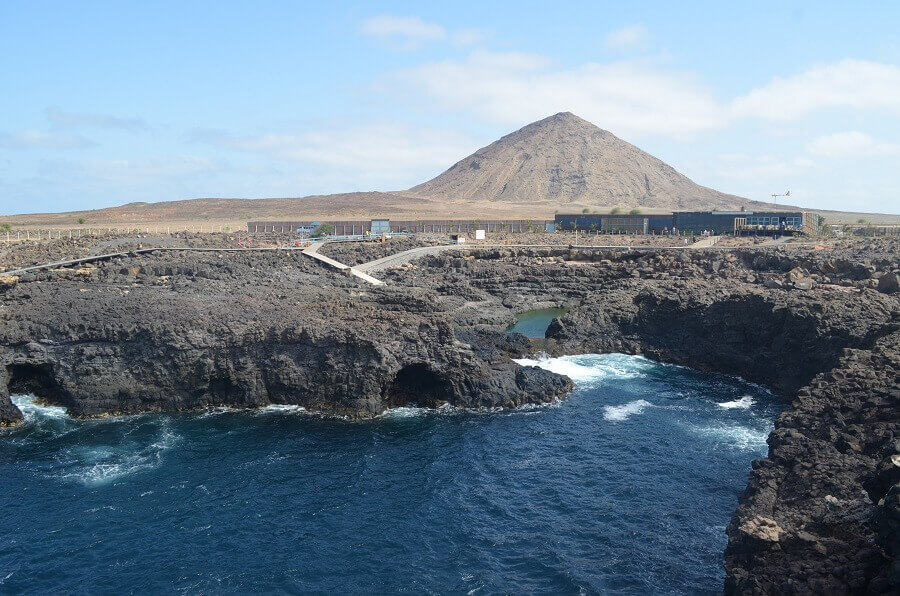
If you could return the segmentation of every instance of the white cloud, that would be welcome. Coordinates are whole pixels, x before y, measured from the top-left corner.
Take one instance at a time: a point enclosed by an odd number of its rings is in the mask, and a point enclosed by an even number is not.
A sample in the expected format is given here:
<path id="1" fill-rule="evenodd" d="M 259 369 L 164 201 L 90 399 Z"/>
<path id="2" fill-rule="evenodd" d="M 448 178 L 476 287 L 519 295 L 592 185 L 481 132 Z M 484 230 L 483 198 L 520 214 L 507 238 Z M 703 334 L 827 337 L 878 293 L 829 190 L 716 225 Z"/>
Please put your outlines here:
<path id="1" fill-rule="evenodd" d="M 219 132 L 199 132 L 194 134 L 194 140 L 236 150 L 258 154 L 312 168 L 328 168 L 345 173 L 348 179 L 361 179 L 371 183 L 411 185 L 444 169 L 483 143 L 454 130 L 420 127 L 390 123 L 381 123 L 361 126 L 308 131 L 278 132 L 238 137 Z"/>
<path id="2" fill-rule="evenodd" d="M 101 113 L 88 113 L 66 112 L 54 107 L 50 107 L 46 111 L 47 117 L 54 126 L 65 128 L 88 127 L 111 129 L 120 129 L 135 132 L 146 128 L 144 121 L 138 118 L 123 118 Z"/>
<path id="3" fill-rule="evenodd" d="M 0 133 L 0 147 L 15 149 L 61 149 L 82 148 L 91 146 L 95 144 L 81 136 L 50 133 L 38 130 L 30 129 L 12 133 Z"/>
<path id="4" fill-rule="evenodd" d="M 53 159 L 41 161 L 39 167 L 39 180 L 51 181 L 55 184 L 69 185 L 74 188 L 113 190 L 120 192 L 132 192 L 136 189 L 141 189 L 141 193 L 159 192 L 164 189 L 183 185 L 188 181 L 206 181 L 228 170 L 228 165 L 221 161 L 205 157 L 186 155 L 174 155 L 172 156 L 156 156 L 126 159 L 95 159 L 73 160 Z"/>
<path id="5" fill-rule="evenodd" d="M 451 36 L 453 44 L 461 47 L 474 45 L 483 41 L 488 37 L 488 33 L 484 30 L 471 28 L 455 31 Z"/>
<path id="6" fill-rule="evenodd" d="M 797 75 L 784 78 L 776 78 L 766 86 L 756 89 L 734 100 L 731 107 L 733 114 L 737 117 L 753 117 L 785 121 L 796 120 L 814 111 L 829 108 L 874 109 L 900 113 L 900 67 L 892 65 L 867 61 L 846 59 L 832 64 L 815 67 Z"/>
<path id="7" fill-rule="evenodd" d="M 619 50 L 642 46 L 646 42 L 648 35 L 647 29 L 641 24 L 609 32 L 605 37 L 605 42 L 608 47 Z"/>
<path id="8" fill-rule="evenodd" d="M 417 97 L 423 96 L 445 108 L 467 110 L 489 120 L 510 125 L 522 125 L 560 111 L 570 111 L 618 134 L 634 134 L 649 133 L 676 136 L 688 136 L 723 126 L 726 118 L 723 108 L 689 73 L 662 70 L 652 63 L 643 61 L 623 61 L 601 64 L 586 64 L 570 69 L 551 69 L 551 62 L 547 57 L 535 54 L 474 51 L 466 60 L 449 60 L 429 63 L 417 68 L 396 74 L 387 86 L 394 87 L 398 84 L 409 87 L 402 92 Z"/>
<path id="9" fill-rule="evenodd" d="M 821 136 L 810 142 L 807 146 L 807 151 L 814 155 L 829 157 L 850 157 L 884 155 L 891 155 L 900 152 L 900 147 L 896 144 L 880 141 L 858 131 L 844 132 Z"/>
<path id="10" fill-rule="evenodd" d="M 719 154 L 718 158 L 721 163 L 717 166 L 710 167 L 710 173 L 727 179 L 736 180 L 758 181 L 763 180 L 793 179 L 807 175 L 809 171 L 818 168 L 817 164 L 807 157 L 800 156 L 793 158 L 777 155 L 755 155 L 744 153 Z"/>
<path id="11" fill-rule="evenodd" d="M 400 44 L 404 49 L 414 49 L 420 47 L 424 42 L 437 41 L 447 39 L 448 33 L 446 29 L 435 23 L 426 22 L 417 17 L 405 17 L 386 15 L 382 15 L 366 19 L 361 26 L 361 30 L 368 35 Z"/>
<path id="12" fill-rule="evenodd" d="M 763 119 L 778 122 L 798 122 L 814 111 L 829 108 L 900 111 L 900 66 L 855 60 L 845 60 L 775 80 L 769 84 L 732 99 L 718 99 L 690 72 L 673 70 L 654 60 L 620 60 L 603 63 L 589 63 L 561 68 L 545 55 L 513 52 L 504 53 L 476 50 L 464 58 L 432 62 L 388 76 L 380 81 L 382 88 L 394 91 L 416 103 L 426 102 L 440 109 L 465 111 L 492 122 L 505 125 L 521 125 L 561 111 L 571 111 L 615 133 L 627 136 L 658 135 L 685 139 L 704 132 L 721 129 L 743 120 Z M 613 38 L 622 42 L 639 38 L 631 29 L 615 32 Z M 788 126 L 767 129 L 771 135 L 792 136 L 797 130 Z"/>

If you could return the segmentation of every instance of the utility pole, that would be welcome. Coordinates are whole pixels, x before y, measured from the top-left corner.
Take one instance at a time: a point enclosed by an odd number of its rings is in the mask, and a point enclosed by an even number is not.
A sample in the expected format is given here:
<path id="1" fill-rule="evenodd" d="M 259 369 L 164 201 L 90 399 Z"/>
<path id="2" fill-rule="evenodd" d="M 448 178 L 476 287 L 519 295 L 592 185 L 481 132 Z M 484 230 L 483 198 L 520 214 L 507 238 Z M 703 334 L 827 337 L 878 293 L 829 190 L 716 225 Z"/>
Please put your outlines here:
<path id="1" fill-rule="evenodd" d="M 773 197 L 773 201 L 777 208 L 777 198 L 780 197 L 789 197 L 790 195 L 790 190 L 789 190 L 785 193 L 781 194 L 773 193 L 771 196 Z"/>
<path id="2" fill-rule="evenodd" d="M 771 195 L 775 204 L 777 212 L 777 199 L 779 196 L 786 197 L 790 197 L 790 189 L 786 193 L 780 194 L 774 193 Z M 776 224 L 775 229 L 774 239 L 778 239 L 778 227 Z"/>

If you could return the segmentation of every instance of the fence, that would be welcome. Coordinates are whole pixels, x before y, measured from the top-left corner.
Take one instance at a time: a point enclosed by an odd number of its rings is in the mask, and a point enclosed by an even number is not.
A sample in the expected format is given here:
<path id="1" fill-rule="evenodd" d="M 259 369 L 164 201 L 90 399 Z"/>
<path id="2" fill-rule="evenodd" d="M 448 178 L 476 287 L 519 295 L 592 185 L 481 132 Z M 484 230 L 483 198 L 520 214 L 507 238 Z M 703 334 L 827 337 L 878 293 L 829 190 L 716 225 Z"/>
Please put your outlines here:
<path id="1" fill-rule="evenodd" d="M 490 233 L 495 232 L 514 232 L 545 231 L 547 224 L 553 222 L 542 220 L 501 220 L 479 219 L 453 220 L 388 220 L 375 220 L 378 224 L 389 228 L 391 233 L 430 233 L 434 234 L 457 233 L 470 233 L 477 229 L 483 229 Z M 253 233 L 292 233 L 299 229 L 310 229 L 322 224 L 333 225 L 335 235 L 360 235 L 371 231 L 371 220 L 324 220 L 320 221 L 252 221 L 247 223 L 247 231 Z"/>
<path id="2" fill-rule="evenodd" d="M 234 231 L 230 226 L 222 225 L 195 225 L 191 226 L 165 226 L 117 227 L 56 228 L 36 229 L 27 228 L 23 229 L 12 229 L 0 231 L 0 240 L 5 239 L 6 243 L 32 241 L 69 239 L 85 237 L 134 235 L 143 234 L 170 234 L 183 232 L 202 233 L 218 233 Z"/>

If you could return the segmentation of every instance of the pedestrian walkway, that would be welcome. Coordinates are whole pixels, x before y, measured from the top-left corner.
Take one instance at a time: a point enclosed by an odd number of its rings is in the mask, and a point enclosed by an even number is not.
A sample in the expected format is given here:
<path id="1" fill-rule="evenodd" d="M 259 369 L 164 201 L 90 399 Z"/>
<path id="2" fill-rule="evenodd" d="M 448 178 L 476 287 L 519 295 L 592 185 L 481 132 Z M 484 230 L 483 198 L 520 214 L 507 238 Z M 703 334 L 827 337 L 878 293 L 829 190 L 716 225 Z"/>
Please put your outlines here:
<path id="1" fill-rule="evenodd" d="M 690 248 L 696 249 L 701 248 L 709 248 L 713 246 L 719 242 L 720 236 L 708 236 L 702 238 L 696 242 L 690 245 Z"/>
<path id="2" fill-rule="evenodd" d="M 379 286 L 384 285 L 384 282 L 375 278 L 359 269 L 346 265 L 319 253 L 319 249 L 326 243 L 323 242 L 315 242 L 303 250 L 302 254 L 306 255 L 340 271 L 345 272 L 364 281 L 373 285 Z"/>

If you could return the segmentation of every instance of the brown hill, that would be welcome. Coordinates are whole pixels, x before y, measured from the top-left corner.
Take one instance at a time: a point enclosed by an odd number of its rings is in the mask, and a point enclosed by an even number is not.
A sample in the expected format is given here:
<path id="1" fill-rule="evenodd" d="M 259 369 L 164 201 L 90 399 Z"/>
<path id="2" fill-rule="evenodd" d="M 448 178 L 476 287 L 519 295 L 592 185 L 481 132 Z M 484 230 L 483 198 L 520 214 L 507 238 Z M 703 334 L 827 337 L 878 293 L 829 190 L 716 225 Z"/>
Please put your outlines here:
<path id="1" fill-rule="evenodd" d="M 665 210 L 712 209 L 733 209 L 742 206 L 760 206 L 764 204 L 698 185 L 662 161 L 571 113 L 563 112 L 528 125 L 475 152 L 457 163 L 438 177 L 410 189 L 410 194 L 448 201 L 527 203 L 531 201 L 549 202 L 564 207 L 570 203 L 588 207 L 641 207 Z"/>
<path id="2" fill-rule="evenodd" d="M 554 211 L 608 210 L 613 207 L 640 208 L 649 213 L 677 210 L 758 209 L 772 207 L 768 203 L 753 201 L 698 185 L 662 161 L 571 113 L 563 112 L 528 125 L 473 153 L 434 179 L 402 192 L 362 192 L 292 198 L 244 199 L 209 198 L 149 203 L 134 203 L 98 210 L 61 213 L 0 216 L 0 223 L 31 226 L 74 227 L 80 225 L 119 226 L 173 223 L 179 225 L 204 223 L 242 227 L 247 220 L 366 219 L 372 217 L 409 218 L 552 218 Z M 861 215 L 875 223 L 881 216 L 835 212 L 827 215 L 831 221 L 855 221 Z"/>

